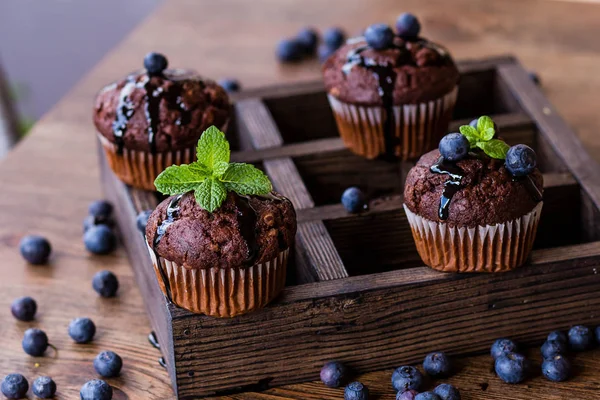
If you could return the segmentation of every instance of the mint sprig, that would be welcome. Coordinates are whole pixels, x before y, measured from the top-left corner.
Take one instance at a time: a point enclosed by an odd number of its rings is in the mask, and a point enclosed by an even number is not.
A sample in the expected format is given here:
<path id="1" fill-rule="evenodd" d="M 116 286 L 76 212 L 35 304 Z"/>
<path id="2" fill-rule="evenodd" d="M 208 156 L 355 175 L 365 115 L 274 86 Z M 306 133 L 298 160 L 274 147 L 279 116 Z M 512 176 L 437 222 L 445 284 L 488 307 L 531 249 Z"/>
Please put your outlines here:
<path id="1" fill-rule="evenodd" d="M 223 132 L 212 126 L 203 133 L 198 142 L 197 149 L 197 161 L 190 164 L 176 165 L 166 168 L 156 179 L 154 183 L 158 191 L 167 195 L 174 195 L 194 191 L 195 199 L 201 207 L 210 212 L 219 208 L 227 196 L 227 192 L 234 192 L 240 195 L 264 195 L 272 191 L 272 185 L 269 179 L 263 172 L 251 165 L 242 163 L 230 163 L 230 147 Z"/>
<path id="2" fill-rule="evenodd" d="M 481 149 L 487 156 L 498 159 L 505 159 L 509 148 L 508 144 L 503 141 L 498 139 L 494 139 L 495 134 L 496 134 L 493 120 L 487 116 L 483 116 L 478 119 L 476 128 L 470 125 L 464 125 L 459 128 L 460 132 L 466 137 L 470 145 L 470 149 Z"/>

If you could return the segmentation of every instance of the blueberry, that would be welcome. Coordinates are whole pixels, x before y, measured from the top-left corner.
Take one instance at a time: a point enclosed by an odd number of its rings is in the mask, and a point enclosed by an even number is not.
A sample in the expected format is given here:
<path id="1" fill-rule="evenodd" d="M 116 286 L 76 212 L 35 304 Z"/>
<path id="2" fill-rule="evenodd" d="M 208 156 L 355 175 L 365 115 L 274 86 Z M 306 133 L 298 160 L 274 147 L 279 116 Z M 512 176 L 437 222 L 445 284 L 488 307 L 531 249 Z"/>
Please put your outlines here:
<path id="1" fill-rule="evenodd" d="M 398 368 L 393 372 L 392 377 L 392 385 L 396 391 L 404 391 L 409 389 L 419 390 L 422 384 L 423 378 L 421 373 L 415 368 L 411 366 L 403 366 Z"/>
<path id="2" fill-rule="evenodd" d="M 499 357 L 503 355 L 517 351 L 518 347 L 516 343 L 509 339 L 505 338 L 501 338 L 496 340 L 492 346 L 490 352 L 495 361 Z"/>
<path id="3" fill-rule="evenodd" d="M 138 230 L 145 234 L 148 220 L 152 212 L 152 210 L 144 210 L 139 213 L 136 218 L 136 225 Z"/>
<path id="4" fill-rule="evenodd" d="M 104 377 L 109 378 L 118 376 L 121 370 L 123 364 L 120 356 L 115 353 L 111 351 L 103 351 L 98 354 L 94 360 L 93 365 L 98 374 Z"/>
<path id="5" fill-rule="evenodd" d="M 519 144 L 514 146 L 510 147 L 506 155 L 505 165 L 507 169 L 512 175 L 517 177 L 521 176 L 525 176 L 533 172 L 537 164 L 537 158 L 533 149 L 526 145 L 522 144 Z"/>
<path id="6" fill-rule="evenodd" d="M 116 247 L 117 241 L 116 236 L 112 230 L 106 225 L 96 225 L 89 228 L 84 234 L 84 242 L 86 249 L 92 253 L 101 255 L 111 253 Z"/>
<path id="7" fill-rule="evenodd" d="M 336 50 L 344 44 L 345 40 L 345 35 L 344 31 L 336 27 L 332 27 L 324 31 L 323 36 L 323 42 L 330 48 Z"/>
<path id="8" fill-rule="evenodd" d="M 240 90 L 240 84 L 238 80 L 231 78 L 224 78 L 220 80 L 219 79 L 218 83 L 225 91 L 230 93 L 237 92 Z"/>
<path id="9" fill-rule="evenodd" d="M 119 287 L 119 283 L 117 278 L 112 272 L 104 270 L 106 271 L 101 271 L 95 274 L 92 281 L 92 287 L 100 296 L 105 297 L 114 297 Z"/>
<path id="10" fill-rule="evenodd" d="M 32 390 L 35 396 L 39 397 L 37 398 L 48 399 L 53 398 L 56 392 L 57 388 L 56 384 L 51 377 L 44 376 L 40 376 L 33 382 L 32 386 Z"/>
<path id="11" fill-rule="evenodd" d="M 155 52 L 151 52 L 146 55 L 144 59 L 144 67 L 147 71 L 149 75 L 161 75 L 163 71 L 167 68 L 168 64 L 167 58 L 163 55 Z"/>
<path id="12" fill-rule="evenodd" d="M 31 321 L 34 319 L 37 309 L 37 303 L 33 298 L 29 297 L 22 297 L 13 301 L 11 305 L 11 312 L 14 317 L 19 320 L 24 321 Z"/>
<path id="13" fill-rule="evenodd" d="M 36 328 L 32 328 L 25 331 L 22 343 L 23 350 L 28 354 L 35 357 L 42 356 L 48 348 L 48 338 L 45 332 Z"/>
<path id="14" fill-rule="evenodd" d="M 559 382 L 568 379 L 570 372 L 571 368 L 571 364 L 563 355 L 557 355 L 550 359 L 545 359 L 542 364 L 542 372 L 545 377 L 549 380 Z"/>
<path id="15" fill-rule="evenodd" d="M 412 14 L 408 13 L 404 13 L 397 17 L 396 24 L 396 30 L 398 35 L 404 38 L 415 38 L 419 35 L 421 27 L 419 22 L 417 18 Z"/>
<path id="16" fill-rule="evenodd" d="M 113 206 L 110 202 L 103 200 L 98 200 L 91 203 L 88 208 L 88 213 L 92 216 L 104 219 L 110 219 L 112 215 L 113 210 Z"/>
<path id="17" fill-rule="evenodd" d="M 539 86 L 541 83 L 541 81 L 539 75 L 534 71 L 529 71 L 528 74 L 529 78 L 533 81 L 534 84 Z"/>
<path id="18" fill-rule="evenodd" d="M 92 320 L 88 318 L 75 318 L 69 325 L 68 332 L 70 337 L 77 343 L 87 343 L 91 342 L 96 332 L 96 327 Z"/>
<path id="19" fill-rule="evenodd" d="M 29 388 L 28 382 L 24 376 L 20 374 L 9 374 L 3 379 L 1 386 L 1 391 L 4 396 L 9 399 L 21 399 L 26 397 L 26 394 Z"/>
<path id="20" fill-rule="evenodd" d="M 341 363 L 336 361 L 332 361 L 326 363 L 322 368 L 320 374 L 320 379 L 326 386 L 334 388 L 339 387 L 345 384 L 347 377 L 347 370 L 345 366 Z"/>
<path id="21" fill-rule="evenodd" d="M 344 400 L 369 400 L 369 391 L 366 386 L 359 382 L 352 382 L 345 388 L 344 395 Z"/>
<path id="22" fill-rule="evenodd" d="M 429 392 L 423 392 L 418 394 L 415 398 L 415 400 L 441 400 L 439 396 L 433 392 L 427 391 Z"/>
<path id="23" fill-rule="evenodd" d="M 312 28 L 308 27 L 303 29 L 297 34 L 296 38 L 301 45 L 305 54 L 310 55 L 314 54 L 315 52 L 318 40 L 318 33 Z"/>
<path id="24" fill-rule="evenodd" d="M 282 62 L 293 62 L 301 60 L 303 58 L 304 52 L 303 47 L 297 39 L 283 39 L 277 44 L 276 51 L 276 55 L 278 59 Z"/>
<path id="25" fill-rule="evenodd" d="M 26 261 L 32 264 L 38 265 L 46 263 L 51 253 L 51 246 L 48 240 L 42 236 L 34 235 L 29 235 L 22 238 L 20 242 L 20 250 L 21 254 Z"/>
<path id="26" fill-rule="evenodd" d="M 104 381 L 95 379 L 85 383 L 82 387 L 80 391 L 80 400 L 111 400 L 113 393 L 112 387 Z"/>
<path id="27" fill-rule="evenodd" d="M 547 340 L 548 341 L 554 340 L 557 341 L 564 343 L 567 343 L 568 341 L 567 335 L 564 332 L 560 331 L 553 331 L 548 335 Z"/>
<path id="28" fill-rule="evenodd" d="M 450 361 L 446 355 L 442 352 L 432 352 L 425 357 L 423 364 L 423 368 L 427 374 L 433 377 L 440 377 L 449 376 L 451 371 L 451 365 Z"/>
<path id="29" fill-rule="evenodd" d="M 567 344 L 556 340 L 547 340 L 541 347 L 541 354 L 544 359 L 550 359 L 557 355 L 561 355 L 566 353 L 567 349 Z"/>
<path id="30" fill-rule="evenodd" d="M 414 400 L 418 393 L 418 392 L 412 389 L 411 389 L 403 391 L 399 392 L 398 392 L 396 396 L 396 400 Z"/>
<path id="31" fill-rule="evenodd" d="M 468 139 L 460 133 L 451 133 L 444 136 L 441 140 L 439 144 L 439 150 L 442 156 L 445 160 L 452 161 L 458 161 L 464 158 L 468 153 L 470 146 Z"/>
<path id="32" fill-rule="evenodd" d="M 443 400 L 461 400 L 460 393 L 457 388 L 449 384 L 444 383 L 437 386 L 433 391 L 436 394 Z"/>
<path id="33" fill-rule="evenodd" d="M 574 326 L 569 330 L 568 335 L 569 344 L 571 349 L 575 351 L 583 351 L 588 349 L 592 346 L 594 338 L 592 333 L 590 329 L 586 326 Z"/>
<path id="34" fill-rule="evenodd" d="M 332 55 L 336 52 L 337 49 L 330 47 L 329 46 L 325 44 L 321 44 L 318 48 L 318 57 L 320 62 L 323 63 Z"/>
<path id="35" fill-rule="evenodd" d="M 348 212 L 353 213 L 357 213 L 367 208 L 365 196 L 363 192 L 359 188 L 355 187 L 351 187 L 345 190 L 341 198 L 341 202 Z"/>
<path id="36" fill-rule="evenodd" d="M 365 39 L 368 45 L 377 50 L 381 50 L 389 48 L 393 45 L 394 35 L 393 31 L 388 25 L 379 23 L 371 25 L 366 29 L 365 34 Z"/>
<path id="37" fill-rule="evenodd" d="M 87 215 L 83 223 L 84 233 L 88 231 L 91 227 L 98 225 L 105 225 L 111 228 L 114 226 L 114 222 L 110 219 L 109 219 L 102 217 L 96 217 L 92 215 Z"/>
<path id="38" fill-rule="evenodd" d="M 477 129 L 478 122 L 478 118 L 474 119 L 468 124 L 472 127 L 476 129 Z"/>
<path id="39" fill-rule="evenodd" d="M 597 326 L 595 329 L 595 337 L 597 342 L 600 343 L 600 326 Z"/>
<path id="40" fill-rule="evenodd" d="M 521 382 L 526 378 L 528 366 L 528 362 L 524 355 L 517 353 L 508 353 L 497 358 L 495 362 L 495 371 L 499 378 L 508 383 L 517 383 Z"/>

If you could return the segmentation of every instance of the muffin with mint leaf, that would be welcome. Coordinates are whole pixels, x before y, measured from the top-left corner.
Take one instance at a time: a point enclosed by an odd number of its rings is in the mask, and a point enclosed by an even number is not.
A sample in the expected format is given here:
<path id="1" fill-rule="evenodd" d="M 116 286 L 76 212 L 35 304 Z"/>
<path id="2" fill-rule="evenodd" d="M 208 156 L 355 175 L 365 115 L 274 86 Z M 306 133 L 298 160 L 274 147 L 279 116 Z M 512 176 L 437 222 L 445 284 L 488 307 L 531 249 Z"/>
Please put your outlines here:
<path id="1" fill-rule="evenodd" d="M 542 175 L 536 167 L 536 154 L 530 147 L 520 144 L 511 147 L 497 137 L 497 128 L 489 117 L 484 116 L 478 119 L 476 126 L 460 126 L 460 133 L 450 133 L 442 138 L 438 149 L 423 155 L 407 176 L 404 193 L 404 207 L 418 251 L 423 261 L 434 269 L 450 272 L 495 272 L 511 270 L 523 264 L 530 253 L 535 237 L 543 203 L 542 199 L 543 185 Z"/>
<path id="2" fill-rule="evenodd" d="M 288 257 L 296 232 L 296 217 L 292 202 L 272 190 L 271 182 L 263 172 L 249 164 L 230 163 L 230 147 L 223 133 L 214 127 L 210 127 L 201 136 L 197 146 L 197 162 L 169 167 L 156 178 L 155 184 L 158 191 L 171 196 L 158 205 L 149 218 L 146 229 L 147 243 L 161 290 L 175 304 L 192 312 L 217 317 L 233 317 L 263 307 L 276 297 L 284 287 Z"/>
<path id="3" fill-rule="evenodd" d="M 106 156 L 108 164 L 119 179 L 129 185 L 146 190 L 155 190 L 153 182 L 164 169 L 173 164 L 189 163 L 195 160 L 195 146 L 202 132 L 213 125 L 225 131 L 231 112 L 231 105 L 226 91 L 213 81 L 202 77 L 193 71 L 189 70 L 167 68 L 168 64 L 167 60 L 162 54 L 150 53 L 144 58 L 144 69 L 133 73 L 103 88 L 96 97 L 94 109 L 94 122 L 98 132 L 98 137 Z"/>

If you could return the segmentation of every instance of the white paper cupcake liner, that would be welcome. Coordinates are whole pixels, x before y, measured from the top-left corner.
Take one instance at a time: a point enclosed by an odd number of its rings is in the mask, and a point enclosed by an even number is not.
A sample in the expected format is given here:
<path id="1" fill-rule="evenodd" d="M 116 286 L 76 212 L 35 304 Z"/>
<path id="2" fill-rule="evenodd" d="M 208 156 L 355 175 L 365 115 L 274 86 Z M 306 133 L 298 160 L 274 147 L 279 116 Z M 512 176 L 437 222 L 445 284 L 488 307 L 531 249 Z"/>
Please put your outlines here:
<path id="1" fill-rule="evenodd" d="M 196 269 L 186 268 L 173 262 L 156 255 L 152 248 L 146 243 L 154 266 L 160 288 L 167 297 L 175 304 L 194 313 L 218 317 L 227 318 L 247 313 L 265 306 L 281 292 L 285 285 L 289 249 L 282 251 L 272 260 L 249 267 Z"/>
<path id="2" fill-rule="evenodd" d="M 436 100 L 422 103 L 393 106 L 395 124 L 392 154 L 402 160 L 410 160 L 415 159 L 430 150 L 436 147 L 441 137 L 448 133 L 447 130 L 457 98 L 458 85 L 451 92 Z M 381 106 L 361 106 L 343 102 L 332 95 L 328 95 L 329 102 L 334 114 L 340 135 L 346 146 L 355 153 L 367 158 L 372 159 L 389 152 L 386 148 L 384 128 L 386 109 Z"/>
<path id="3" fill-rule="evenodd" d="M 532 248 L 542 210 L 543 202 L 540 202 L 531 212 L 517 219 L 501 224 L 471 227 L 452 227 L 445 223 L 430 221 L 412 212 L 404 204 L 404 207 L 417 249 L 424 263 L 437 270 L 448 272 L 499 272 L 511 270 L 523 264 L 526 260 Z"/>

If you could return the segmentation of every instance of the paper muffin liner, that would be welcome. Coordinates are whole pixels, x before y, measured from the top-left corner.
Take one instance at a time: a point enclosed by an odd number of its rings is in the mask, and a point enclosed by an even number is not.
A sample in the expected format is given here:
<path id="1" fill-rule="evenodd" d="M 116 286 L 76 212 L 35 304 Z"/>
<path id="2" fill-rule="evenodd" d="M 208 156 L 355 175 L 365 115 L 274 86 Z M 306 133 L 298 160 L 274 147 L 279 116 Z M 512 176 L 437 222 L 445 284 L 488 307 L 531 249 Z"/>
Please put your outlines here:
<path id="1" fill-rule="evenodd" d="M 272 260 L 249 267 L 196 269 L 187 268 L 165 259 L 157 255 L 146 242 L 151 257 L 160 287 L 165 296 L 178 306 L 198 314 L 204 314 L 214 317 L 228 318 L 247 313 L 265 306 L 281 292 L 285 285 L 289 249 L 282 251 Z"/>
<path id="2" fill-rule="evenodd" d="M 395 125 L 393 135 L 393 149 L 386 149 L 384 128 L 386 109 L 381 106 L 362 106 L 344 102 L 329 94 L 328 99 L 334 114 L 339 133 L 345 145 L 353 152 L 369 159 L 373 159 L 383 154 L 391 154 L 403 161 L 416 159 L 428 151 L 436 147 L 439 141 L 447 132 L 448 127 L 457 98 L 458 85 L 453 90 L 441 98 L 428 102 L 393 106 Z"/>
<path id="3" fill-rule="evenodd" d="M 419 254 L 425 264 L 437 270 L 448 272 L 504 272 L 520 266 L 525 262 L 533 246 L 541 213 L 543 202 L 540 202 L 531 212 L 517 219 L 500 224 L 472 227 L 452 227 L 445 223 L 430 221 L 412 212 L 404 205 L 405 210 Z"/>

